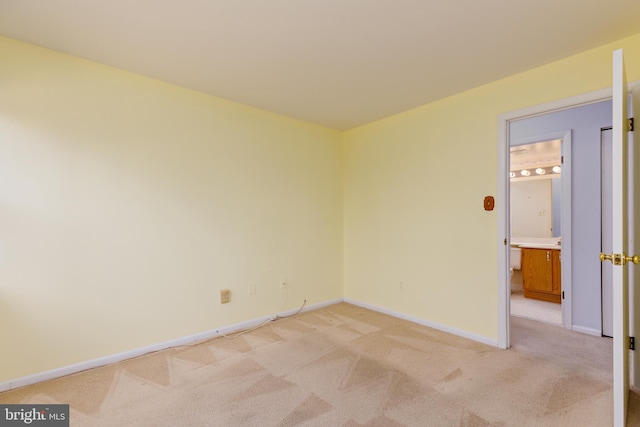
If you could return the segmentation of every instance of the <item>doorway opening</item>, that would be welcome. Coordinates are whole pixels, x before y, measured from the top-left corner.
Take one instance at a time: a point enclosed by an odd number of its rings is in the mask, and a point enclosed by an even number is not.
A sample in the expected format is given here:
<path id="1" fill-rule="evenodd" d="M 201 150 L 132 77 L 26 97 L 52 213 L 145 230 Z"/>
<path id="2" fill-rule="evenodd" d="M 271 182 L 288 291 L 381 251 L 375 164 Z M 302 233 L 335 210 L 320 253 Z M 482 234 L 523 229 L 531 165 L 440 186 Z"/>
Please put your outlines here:
<path id="1" fill-rule="evenodd" d="M 612 127 L 601 129 L 601 177 L 602 187 L 601 191 L 602 221 L 602 235 L 601 252 L 606 253 L 613 253 L 612 206 L 613 203 L 611 191 L 606 191 L 612 187 L 612 171 L 610 167 L 605 167 L 605 165 L 610 165 L 612 161 Z M 602 335 L 608 337 L 613 337 L 613 265 L 610 263 L 603 263 L 601 273 L 602 315 Z"/>
<path id="2" fill-rule="evenodd" d="M 563 327 L 563 307 L 567 306 L 562 299 L 562 282 L 561 278 L 562 264 L 562 232 L 561 215 L 563 202 L 562 189 L 562 168 L 563 164 L 562 147 L 570 136 L 566 135 L 562 138 L 541 141 L 519 140 L 510 140 L 510 265 L 510 285 L 511 292 L 510 303 L 511 315 Z M 570 200 L 565 200 L 564 205 L 569 204 Z"/>
<path id="3" fill-rule="evenodd" d="M 582 139 L 581 131 L 574 130 L 575 126 L 571 124 L 556 123 L 548 128 L 541 128 L 538 121 L 544 116 L 551 116 L 557 113 L 573 114 L 574 110 L 611 100 L 611 91 L 605 90 L 505 114 L 499 117 L 499 198 L 505 202 L 498 206 L 499 236 L 500 247 L 499 254 L 499 328 L 498 345 L 503 348 L 510 347 L 511 284 L 510 263 L 511 237 L 510 202 L 511 142 L 516 141 L 522 144 L 560 139 L 562 142 L 561 157 L 563 157 L 561 185 L 562 199 L 560 232 L 562 265 L 561 273 L 562 317 L 562 324 L 566 327 L 577 331 L 600 336 L 601 330 L 600 282 L 597 286 L 597 323 L 588 323 L 590 319 L 581 319 L 591 308 L 591 290 L 585 293 L 584 287 L 589 288 L 590 284 L 585 285 L 581 280 L 578 295 L 573 294 L 574 275 L 572 259 L 575 251 L 581 257 L 588 248 L 581 247 L 582 240 L 593 241 L 594 237 L 589 235 L 577 236 L 580 245 L 576 246 L 572 229 L 577 226 L 583 227 L 582 218 L 576 220 L 571 213 L 575 209 L 583 209 L 579 202 L 576 206 L 572 191 L 572 177 L 576 171 L 582 173 L 588 169 L 594 170 L 588 159 L 582 158 L 572 166 L 572 153 L 573 139 L 576 135 Z M 587 118 L 588 125 L 597 126 L 596 140 L 598 152 L 595 159 L 597 163 L 595 170 L 599 170 L 600 130 L 604 126 Z M 595 243 L 600 248 L 600 219 L 598 206 L 597 230 L 598 236 Z M 587 267 L 576 272 L 581 278 L 590 274 Z M 596 187 L 599 191 L 600 176 L 598 174 Z M 593 185 L 590 176 L 585 185 Z M 578 306 L 577 312 L 573 307 Z"/>

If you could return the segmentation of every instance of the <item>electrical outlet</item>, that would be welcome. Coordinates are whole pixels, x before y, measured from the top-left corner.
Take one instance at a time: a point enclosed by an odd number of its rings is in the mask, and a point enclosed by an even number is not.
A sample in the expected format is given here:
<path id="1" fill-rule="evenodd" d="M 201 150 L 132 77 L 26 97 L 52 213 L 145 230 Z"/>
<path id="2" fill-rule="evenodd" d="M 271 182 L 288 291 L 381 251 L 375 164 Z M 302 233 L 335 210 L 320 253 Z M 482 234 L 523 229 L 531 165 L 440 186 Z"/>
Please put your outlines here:
<path id="1" fill-rule="evenodd" d="M 229 289 L 223 289 L 221 290 L 220 291 L 220 303 L 222 304 L 229 303 L 230 301 L 230 299 L 231 293 Z"/>
<path id="2" fill-rule="evenodd" d="M 282 277 L 284 278 L 281 278 L 280 284 L 280 288 L 283 289 L 287 288 L 287 282 L 286 278 Z"/>
<path id="3" fill-rule="evenodd" d="M 253 295 L 256 294 L 256 284 L 254 283 L 250 285 L 249 286 L 249 295 Z"/>

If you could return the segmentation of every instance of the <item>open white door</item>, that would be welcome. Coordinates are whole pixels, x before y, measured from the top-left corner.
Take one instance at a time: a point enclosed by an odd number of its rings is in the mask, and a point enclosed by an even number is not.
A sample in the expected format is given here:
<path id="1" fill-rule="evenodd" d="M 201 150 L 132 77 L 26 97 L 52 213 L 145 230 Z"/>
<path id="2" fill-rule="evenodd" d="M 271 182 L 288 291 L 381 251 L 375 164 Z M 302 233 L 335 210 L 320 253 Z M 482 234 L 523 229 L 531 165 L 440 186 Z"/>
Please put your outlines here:
<path id="1" fill-rule="evenodd" d="M 628 221 L 627 202 L 627 164 L 628 117 L 627 113 L 628 93 L 622 50 L 616 50 L 613 55 L 613 122 L 611 196 L 612 200 L 612 254 L 601 254 L 601 260 L 610 260 L 613 264 L 613 359 L 613 401 L 614 427 L 624 427 L 626 424 L 627 406 L 629 390 L 629 362 L 628 275 L 628 268 L 627 245 L 628 241 L 627 226 Z"/>

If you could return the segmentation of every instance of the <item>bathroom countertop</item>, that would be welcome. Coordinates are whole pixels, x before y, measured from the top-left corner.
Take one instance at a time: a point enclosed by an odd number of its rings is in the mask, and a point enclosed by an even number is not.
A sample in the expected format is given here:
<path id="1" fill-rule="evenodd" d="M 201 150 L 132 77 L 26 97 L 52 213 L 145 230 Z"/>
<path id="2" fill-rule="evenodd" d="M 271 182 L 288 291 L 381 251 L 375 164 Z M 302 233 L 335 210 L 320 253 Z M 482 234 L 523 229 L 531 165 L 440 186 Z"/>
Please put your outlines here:
<path id="1" fill-rule="evenodd" d="M 554 249 L 561 250 L 560 238 L 545 238 L 523 237 L 511 237 L 511 246 L 514 246 L 522 248 L 549 249 Z"/>

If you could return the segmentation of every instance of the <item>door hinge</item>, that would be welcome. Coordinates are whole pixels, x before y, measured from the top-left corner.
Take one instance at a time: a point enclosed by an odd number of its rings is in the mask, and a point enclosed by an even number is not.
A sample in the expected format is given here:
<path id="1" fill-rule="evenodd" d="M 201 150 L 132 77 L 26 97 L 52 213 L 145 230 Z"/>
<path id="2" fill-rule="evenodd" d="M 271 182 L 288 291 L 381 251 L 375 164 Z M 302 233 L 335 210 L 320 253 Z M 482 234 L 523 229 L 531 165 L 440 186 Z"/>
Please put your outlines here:
<path id="1" fill-rule="evenodd" d="M 630 350 L 635 350 L 635 337 L 629 337 L 629 346 Z"/>
<path id="2" fill-rule="evenodd" d="M 561 164 L 564 164 L 564 156 L 561 156 Z"/>
<path id="3" fill-rule="evenodd" d="M 562 298 L 564 301 L 565 298 L 565 294 L 563 290 L 562 292 Z"/>
<path id="4" fill-rule="evenodd" d="M 504 242 L 505 247 L 507 244 L 507 240 L 505 237 Z"/>
<path id="5" fill-rule="evenodd" d="M 633 130 L 634 132 L 634 119 L 633 117 L 628 119 L 628 131 L 632 132 Z"/>

